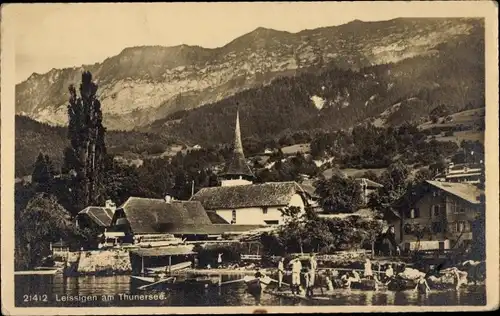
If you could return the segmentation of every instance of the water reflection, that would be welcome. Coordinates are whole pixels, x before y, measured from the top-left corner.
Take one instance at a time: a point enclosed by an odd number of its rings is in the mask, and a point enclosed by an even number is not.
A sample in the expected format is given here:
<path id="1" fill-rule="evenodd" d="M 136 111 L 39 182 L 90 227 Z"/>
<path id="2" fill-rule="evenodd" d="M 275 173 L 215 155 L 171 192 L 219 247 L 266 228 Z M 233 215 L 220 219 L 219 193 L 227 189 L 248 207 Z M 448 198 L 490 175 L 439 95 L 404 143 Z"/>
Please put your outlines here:
<path id="1" fill-rule="evenodd" d="M 57 274 L 56 276 L 15 276 L 16 287 L 15 291 L 16 301 L 16 306 L 157 306 L 254 306 L 258 304 L 255 298 L 248 293 L 244 284 L 238 283 L 220 287 L 205 288 L 197 286 L 181 288 L 174 290 L 162 290 L 140 291 L 130 286 L 130 276 L 116 276 L 100 277 L 90 276 L 74 278 L 65 278 Z M 365 306 L 384 305 L 485 305 L 486 300 L 484 286 L 471 286 L 459 290 L 433 291 L 425 295 L 420 295 L 413 290 L 398 292 L 384 290 L 374 291 L 352 290 L 336 290 L 328 296 L 328 300 L 308 301 L 299 299 L 279 297 L 266 293 L 261 296 L 260 305 L 278 306 L 301 305 L 361 305 Z M 62 296 L 96 295 L 100 297 L 104 295 L 115 297 L 113 301 L 105 301 L 99 298 L 97 301 L 81 302 L 60 301 Z M 150 294 L 157 294 L 162 293 L 162 299 L 119 300 L 119 295 Z M 35 301 L 25 295 L 46 294 L 48 298 L 47 302 Z M 243 277 L 241 276 L 226 276 L 222 275 L 222 282 Z"/>

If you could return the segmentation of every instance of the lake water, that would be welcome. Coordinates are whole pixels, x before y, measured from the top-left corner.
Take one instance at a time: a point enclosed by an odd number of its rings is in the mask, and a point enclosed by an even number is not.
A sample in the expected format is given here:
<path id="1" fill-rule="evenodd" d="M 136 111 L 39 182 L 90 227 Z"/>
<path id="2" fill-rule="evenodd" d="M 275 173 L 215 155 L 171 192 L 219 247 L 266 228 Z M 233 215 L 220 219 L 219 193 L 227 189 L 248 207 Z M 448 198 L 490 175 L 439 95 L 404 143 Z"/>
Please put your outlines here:
<path id="1" fill-rule="evenodd" d="M 109 276 L 103 277 L 89 276 L 83 277 L 43 276 L 15 276 L 15 302 L 17 307 L 25 307 L 62 306 L 66 307 L 121 306 L 256 306 L 256 299 L 246 292 L 246 286 L 241 283 L 236 283 L 225 285 L 220 288 L 205 289 L 199 288 L 186 288 L 182 290 L 152 291 L 138 291 L 130 286 L 130 276 Z M 308 301 L 279 297 L 265 293 L 261 296 L 261 305 L 274 306 L 309 305 L 361 305 L 365 306 L 378 305 L 424 305 L 431 306 L 482 305 L 486 304 L 485 286 L 469 286 L 459 290 L 437 291 L 433 290 L 428 295 L 419 295 L 413 291 L 394 292 L 385 290 L 375 291 L 349 290 L 337 290 L 329 301 Z M 240 276 L 222 276 L 223 281 L 242 278 Z M 88 301 L 67 301 L 76 297 L 80 298 L 90 296 Z M 150 295 L 137 299 L 126 295 Z"/>

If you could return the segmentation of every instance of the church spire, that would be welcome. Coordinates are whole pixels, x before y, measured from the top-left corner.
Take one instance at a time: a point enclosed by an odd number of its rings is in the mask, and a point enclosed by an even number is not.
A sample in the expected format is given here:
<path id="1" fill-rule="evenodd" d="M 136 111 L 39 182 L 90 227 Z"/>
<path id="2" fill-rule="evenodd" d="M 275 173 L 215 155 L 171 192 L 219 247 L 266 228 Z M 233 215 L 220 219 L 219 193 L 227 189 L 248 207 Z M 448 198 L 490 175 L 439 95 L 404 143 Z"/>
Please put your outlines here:
<path id="1" fill-rule="evenodd" d="M 247 178 L 254 178 L 254 174 L 248 165 L 247 165 L 243 150 L 239 118 L 239 110 L 236 114 L 235 135 L 234 141 L 233 154 L 231 159 L 226 165 L 226 167 L 222 176 L 227 179 Z"/>
<path id="2" fill-rule="evenodd" d="M 243 155 L 244 158 L 243 148 L 241 139 L 241 135 L 239 119 L 239 111 L 237 111 L 236 117 L 235 134 L 234 147 L 233 151 L 236 155 L 236 153 Z"/>

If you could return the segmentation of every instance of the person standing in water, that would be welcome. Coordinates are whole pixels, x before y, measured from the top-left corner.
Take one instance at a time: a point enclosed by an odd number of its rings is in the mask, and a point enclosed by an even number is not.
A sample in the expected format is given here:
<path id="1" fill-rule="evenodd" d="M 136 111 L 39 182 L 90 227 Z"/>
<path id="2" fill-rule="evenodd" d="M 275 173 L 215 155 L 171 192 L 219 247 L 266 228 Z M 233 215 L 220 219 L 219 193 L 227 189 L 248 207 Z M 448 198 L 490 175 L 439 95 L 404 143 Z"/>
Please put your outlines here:
<path id="1" fill-rule="evenodd" d="M 458 268 L 454 267 L 453 268 L 453 272 L 452 270 L 454 277 L 454 281 L 456 290 L 458 290 L 463 283 L 464 285 L 464 283 L 460 276 Z"/>
<path id="2" fill-rule="evenodd" d="M 311 279 L 312 281 L 314 277 L 312 277 L 312 269 L 308 268 L 306 268 L 306 270 L 304 274 L 305 280 L 306 296 L 309 297 L 313 296 L 313 283 L 311 283 Z"/>
<path id="3" fill-rule="evenodd" d="M 285 272 L 284 267 L 284 259 L 285 258 L 281 257 L 278 263 L 278 288 L 281 289 L 284 275 Z"/>
<path id="4" fill-rule="evenodd" d="M 218 267 L 219 268 L 223 267 L 222 266 L 222 255 L 224 254 L 220 253 L 218 255 L 218 261 L 217 259 Z"/>
<path id="5" fill-rule="evenodd" d="M 394 277 L 394 271 L 392 267 L 392 264 L 389 264 L 387 270 L 385 272 L 385 280 L 383 281 L 388 282 Z"/>
<path id="6" fill-rule="evenodd" d="M 302 268 L 302 265 L 299 259 L 299 258 L 296 257 L 292 262 L 292 294 L 296 293 L 297 294 L 301 294 L 299 293 L 300 281 L 300 276 Z"/>
<path id="7" fill-rule="evenodd" d="M 426 277 L 426 276 L 421 275 L 418 280 L 415 289 L 416 292 L 417 290 L 419 294 L 427 294 L 430 290 L 430 288 L 427 282 Z"/>
<path id="8" fill-rule="evenodd" d="M 316 258 L 314 253 L 310 253 L 309 264 L 310 264 L 310 268 L 309 272 L 310 278 L 311 288 L 314 287 L 315 283 L 315 279 L 317 267 L 317 263 Z"/>
<path id="9" fill-rule="evenodd" d="M 367 258 L 364 265 L 364 277 L 367 279 L 373 279 L 373 274 L 372 265 L 370 259 Z"/>

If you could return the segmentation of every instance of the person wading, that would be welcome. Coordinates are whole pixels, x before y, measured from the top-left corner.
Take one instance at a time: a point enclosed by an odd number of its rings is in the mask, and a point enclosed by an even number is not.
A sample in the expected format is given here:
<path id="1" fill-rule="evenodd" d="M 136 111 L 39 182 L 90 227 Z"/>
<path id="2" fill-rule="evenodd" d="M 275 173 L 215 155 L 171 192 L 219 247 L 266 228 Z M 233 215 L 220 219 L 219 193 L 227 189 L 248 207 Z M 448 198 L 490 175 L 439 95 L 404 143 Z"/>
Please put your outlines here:
<path id="1" fill-rule="evenodd" d="M 284 259 L 285 258 L 281 257 L 278 263 L 278 289 L 281 290 L 282 286 L 283 279 L 285 271 L 284 268 Z"/>
<path id="2" fill-rule="evenodd" d="M 302 265 L 299 259 L 297 257 L 292 260 L 292 286 L 291 291 L 292 289 L 292 294 L 300 294 L 300 288 L 299 290 L 300 284 L 300 276 L 302 268 Z"/>
<path id="3" fill-rule="evenodd" d="M 309 271 L 310 277 L 311 288 L 313 288 L 315 284 L 315 279 L 317 268 L 317 263 L 316 258 L 314 253 L 310 253 L 309 261 L 310 269 Z"/>
<path id="4" fill-rule="evenodd" d="M 218 267 L 218 268 L 222 268 L 222 258 L 223 254 L 221 253 L 220 253 L 218 255 L 218 261 L 217 259 Z"/>
<path id="5" fill-rule="evenodd" d="M 420 294 L 427 294 L 430 290 L 430 288 L 428 284 L 426 279 L 427 275 L 423 276 L 420 276 L 417 282 L 415 289 Z"/>
<path id="6" fill-rule="evenodd" d="M 364 265 L 364 277 L 367 279 L 373 279 L 373 274 L 372 265 L 370 259 L 367 258 Z"/>
<path id="7" fill-rule="evenodd" d="M 306 295 L 308 297 L 312 297 L 313 295 L 313 283 L 310 282 L 314 279 L 312 272 L 311 274 L 312 270 L 313 269 L 307 268 L 304 274 L 305 281 Z"/>

